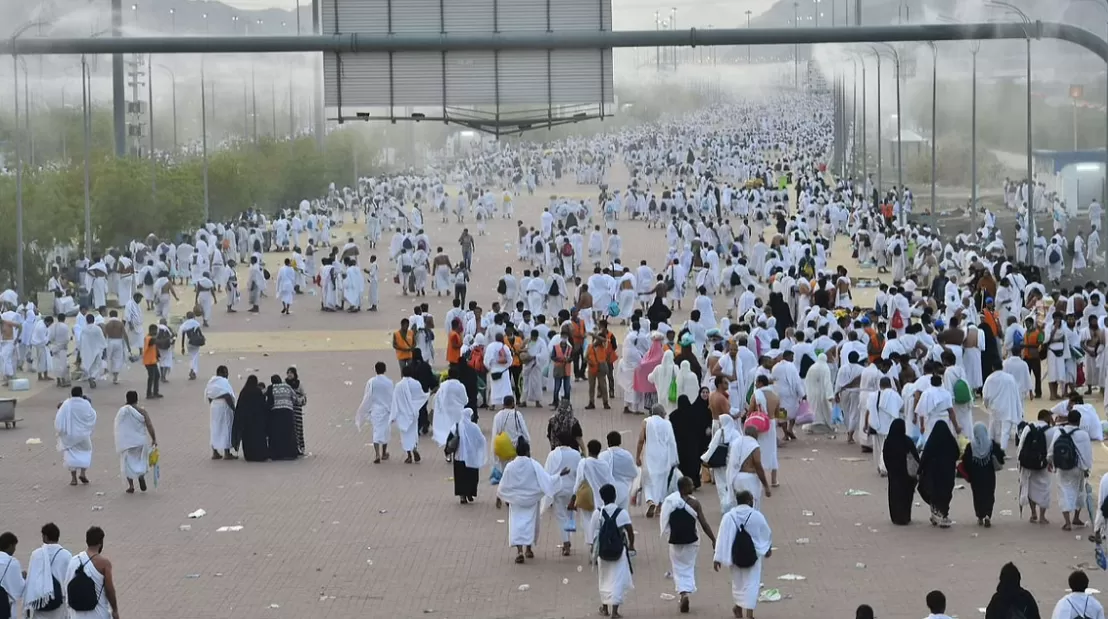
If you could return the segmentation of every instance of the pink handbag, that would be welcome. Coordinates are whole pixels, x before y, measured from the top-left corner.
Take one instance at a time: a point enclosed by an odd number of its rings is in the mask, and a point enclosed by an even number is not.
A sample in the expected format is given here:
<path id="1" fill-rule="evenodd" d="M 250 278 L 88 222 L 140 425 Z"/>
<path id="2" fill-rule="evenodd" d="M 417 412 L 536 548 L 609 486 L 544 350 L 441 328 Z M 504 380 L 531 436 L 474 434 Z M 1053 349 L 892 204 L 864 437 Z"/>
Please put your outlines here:
<path id="1" fill-rule="evenodd" d="M 806 398 L 800 402 L 795 419 L 795 423 L 798 425 L 805 425 L 813 423 L 814 419 L 808 400 Z"/>

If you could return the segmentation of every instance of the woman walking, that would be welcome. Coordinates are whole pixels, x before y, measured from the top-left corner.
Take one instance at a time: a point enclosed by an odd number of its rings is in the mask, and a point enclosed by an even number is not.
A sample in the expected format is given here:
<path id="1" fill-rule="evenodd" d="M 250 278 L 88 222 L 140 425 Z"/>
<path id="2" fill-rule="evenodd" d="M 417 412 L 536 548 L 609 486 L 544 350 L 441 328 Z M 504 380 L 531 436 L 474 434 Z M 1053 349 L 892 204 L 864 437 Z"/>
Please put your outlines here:
<path id="1" fill-rule="evenodd" d="M 298 455 L 303 456 L 306 454 L 304 434 L 303 413 L 303 407 L 307 401 L 306 395 L 303 389 L 298 376 L 298 372 L 295 367 L 291 367 L 287 370 L 285 382 L 293 391 L 293 416 Z"/>
<path id="2" fill-rule="evenodd" d="M 269 421 L 269 457 L 274 460 L 295 460 L 298 456 L 293 408 L 294 408 L 295 393 L 289 385 L 283 383 L 281 377 L 275 374 L 271 378 L 271 382 L 266 393 L 266 400 L 270 410 Z"/>
<path id="3" fill-rule="evenodd" d="M 997 443 L 991 440 L 986 425 L 979 422 L 973 426 L 971 441 L 966 447 L 962 455 L 960 469 L 966 481 L 970 483 L 972 491 L 974 508 L 979 526 L 990 527 L 995 498 L 996 482 L 996 473 L 1004 464 L 1005 455 Z"/>
<path id="4" fill-rule="evenodd" d="M 885 467 L 887 471 L 889 512 L 892 523 L 896 525 L 907 525 L 911 523 L 911 514 L 917 483 L 917 477 L 919 470 L 919 453 L 914 442 L 906 435 L 906 425 L 903 419 L 897 418 L 891 424 L 889 432 L 885 440 L 882 455 Z"/>
<path id="5" fill-rule="evenodd" d="M 921 497 L 931 508 L 930 522 L 934 526 L 948 528 L 952 525 L 949 516 L 949 509 L 952 498 L 955 481 L 955 468 L 959 453 L 958 445 L 949 425 L 945 420 L 938 420 L 933 427 L 925 445 L 920 462 L 918 491 Z"/>
<path id="6" fill-rule="evenodd" d="M 669 415 L 677 445 L 678 467 L 683 475 L 693 480 L 694 488 L 699 488 L 701 484 L 700 468 L 702 463 L 701 456 L 709 443 L 712 417 L 708 407 L 708 388 L 701 388 L 694 403 L 684 395 L 679 396 L 677 409 Z"/>
<path id="7" fill-rule="evenodd" d="M 467 408 L 462 411 L 462 418 L 447 440 L 447 448 L 454 447 L 453 452 L 454 495 L 459 498 L 461 505 L 473 503 L 477 495 L 480 469 L 484 466 L 487 458 L 487 440 L 476 423 L 476 413 L 471 409 Z"/>
<path id="8" fill-rule="evenodd" d="M 269 407 L 264 393 L 261 389 L 258 379 L 255 375 L 250 375 L 236 401 L 232 430 L 232 446 L 237 450 L 241 449 L 242 458 L 249 462 L 263 462 L 269 459 L 268 438 L 268 419 Z"/>

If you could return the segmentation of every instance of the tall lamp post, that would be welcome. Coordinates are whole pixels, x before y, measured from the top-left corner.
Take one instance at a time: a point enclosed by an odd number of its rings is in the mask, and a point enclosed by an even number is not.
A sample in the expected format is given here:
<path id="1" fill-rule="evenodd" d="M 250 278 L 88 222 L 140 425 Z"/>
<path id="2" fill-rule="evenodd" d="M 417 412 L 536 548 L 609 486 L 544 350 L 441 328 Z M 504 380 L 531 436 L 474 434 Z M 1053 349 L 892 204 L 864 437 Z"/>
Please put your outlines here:
<path id="1" fill-rule="evenodd" d="M 879 201 L 883 188 L 883 175 L 882 171 L 883 167 L 882 158 L 883 147 L 882 138 L 882 127 L 881 94 L 881 61 L 880 54 L 876 47 L 871 47 L 876 60 L 877 74 L 877 178 L 877 192 Z"/>
<path id="2" fill-rule="evenodd" d="M 158 64 L 157 67 L 169 73 L 171 77 L 171 91 L 173 123 L 173 139 L 174 151 L 178 150 L 178 118 L 177 109 L 176 82 L 175 73 L 166 65 Z"/>
<path id="3" fill-rule="evenodd" d="M 13 54 L 13 77 L 14 81 L 13 96 L 15 105 L 14 154 L 16 161 L 16 277 L 16 286 L 19 296 L 25 299 L 27 292 L 25 285 L 23 222 L 23 197 L 22 178 L 23 172 L 21 146 L 22 137 L 19 122 L 19 85 L 18 81 L 19 63 L 19 57 Z M 31 27 L 43 25 L 44 21 L 26 23 L 13 34 L 11 40 L 15 40 Z"/>
<path id="4" fill-rule="evenodd" d="M 799 50 L 798 49 L 798 44 L 794 44 L 794 90 L 799 91 L 799 80 L 798 76 L 799 72 L 798 68 L 799 64 L 798 57 Z M 798 12 L 799 2 L 793 1 L 794 15 L 793 22 L 794 30 L 798 27 Z"/>
<path id="5" fill-rule="evenodd" d="M 752 10 L 745 10 L 746 20 L 746 24 L 748 30 L 751 26 L 751 20 Z M 747 63 L 750 64 L 751 62 L 751 47 L 749 44 L 747 47 Z"/>
<path id="6" fill-rule="evenodd" d="M 930 216 L 932 229 L 936 228 L 936 185 L 937 163 L 936 159 L 937 125 L 936 121 L 937 115 L 937 47 L 934 42 L 928 41 L 927 45 L 931 48 L 932 56 L 932 89 L 931 112 L 931 167 L 930 190 Z"/>
<path id="7" fill-rule="evenodd" d="M 903 182 L 902 134 L 901 93 L 900 95 L 901 75 L 901 64 L 898 52 L 893 46 L 886 43 L 879 43 L 887 48 L 892 55 L 894 61 L 896 90 L 897 137 L 897 184 L 898 188 L 897 193 L 898 197 L 903 196 L 904 187 Z"/>
<path id="8" fill-rule="evenodd" d="M 146 76 L 147 76 L 148 95 L 149 143 L 151 170 L 151 180 L 152 202 L 156 207 L 157 199 L 157 161 L 154 142 L 155 137 L 154 132 L 154 105 L 152 85 L 153 64 L 151 53 L 148 57 Z"/>
<path id="9" fill-rule="evenodd" d="M 1034 206 L 1033 163 L 1032 105 L 1032 96 L 1031 33 L 1028 26 L 1033 22 L 1024 12 L 1014 5 L 1000 0 L 991 0 L 986 5 L 995 8 L 1001 8 L 1020 17 L 1025 24 L 1026 46 L 1026 152 L 1027 195 L 1026 214 L 1028 224 L 1028 238 L 1033 241 L 1035 237 Z"/>

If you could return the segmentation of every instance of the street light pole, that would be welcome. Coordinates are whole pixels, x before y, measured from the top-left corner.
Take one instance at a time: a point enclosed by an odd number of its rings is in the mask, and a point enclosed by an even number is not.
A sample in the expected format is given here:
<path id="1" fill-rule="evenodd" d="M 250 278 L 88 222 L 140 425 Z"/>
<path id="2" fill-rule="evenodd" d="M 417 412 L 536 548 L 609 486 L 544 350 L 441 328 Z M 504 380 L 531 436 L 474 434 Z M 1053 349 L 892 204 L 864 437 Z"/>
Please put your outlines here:
<path id="1" fill-rule="evenodd" d="M 881 70 L 880 55 L 875 48 L 872 48 L 875 55 L 877 67 L 877 150 L 877 177 L 878 175 L 877 188 L 878 200 L 880 200 L 883 189 L 882 154 L 883 149 L 882 136 L 882 123 L 881 98 Z"/>
<path id="2" fill-rule="evenodd" d="M 201 69 L 201 100 L 202 122 L 202 148 L 203 162 L 202 166 L 203 180 L 204 206 L 204 215 L 205 223 L 210 219 L 209 176 L 209 166 L 207 146 L 206 105 L 206 83 L 203 58 L 202 56 Z"/>
<path id="3" fill-rule="evenodd" d="M 1026 43 L 1026 154 L 1027 193 L 1026 214 L 1028 224 L 1028 237 L 1033 244 L 1035 236 L 1034 208 L 1035 194 L 1033 180 L 1033 145 L 1032 122 L 1032 76 L 1031 53 L 1031 34 L 1027 27 L 1033 22 L 1024 12 L 1017 7 L 1001 0 L 991 0 L 987 5 L 996 8 L 1003 8 L 1009 12 L 1017 15 L 1023 20 Z"/>
<path id="4" fill-rule="evenodd" d="M 931 112 L 931 168 L 930 191 L 930 213 L 931 225 L 933 229 L 936 227 L 936 185 L 937 163 L 936 158 L 937 124 L 937 47 L 934 42 L 928 42 L 928 44 L 931 48 L 933 58 L 932 69 L 932 89 Z"/>
<path id="5" fill-rule="evenodd" d="M 751 26 L 751 20 L 752 10 L 745 10 L 746 20 L 746 24 L 748 30 Z M 747 63 L 751 65 L 751 47 L 749 44 L 747 47 Z"/>
<path id="6" fill-rule="evenodd" d="M 16 161 L 16 230 L 17 278 L 16 287 L 20 297 L 26 300 L 27 291 L 25 287 L 24 272 L 23 207 L 22 175 L 23 171 L 21 147 L 22 135 L 19 120 L 20 109 L 19 104 L 19 88 L 18 75 L 19 71 L 18 56 L 13 55 L 13 77 L 15 85 L 13 92 L 15 105 L 14 148 L 14 153 Z"/>
<path id="7" fill-rule="evenodd" d="M 799 72 L 798 65 L 799 67 L 798 56 L 798 44 L 794 44 L 794 90 L 799 90 L 799 81 L 798 76 Z M 794 11 L 794 21 L 793 19 L 794 30 L 798 28 L 798 11 L 799 3 L 794 1 L 793 3 Z"/>
<path id="8" fill-rule="evenodd" d="M 858 124 L 857 93 L 858 89 L 857 76 L 857 61 L 852 58 L 853 72 L 852 88 L 853 92 L 852 97 L 852 125 L 851 129 L 852 151 L 852 178 L 857 179 L 857 138 Z"/>
<path id="9" fill-rule="evenodd" d="M 85 251 L 84 255 L 86 259 L 90 259 L 92 242 L 91 215 L 90 172 L 91 114 L 90 108 L 91 90 L 91 77 L 85 56 L 83 54 L 81 58 L 82 84 L 82 109 L 84 146 L 84 191 Z"/>
<path id="10" fill-rule="evenodd" d="M 153 66 L 152 54 L 148 56 L 147 78 L 148 92 L 149 147 L 150 151 L 151 173 L 152 204 L 156 205 L 157 201 L 157 161 L 155 153 L 154 114 L 154 105 L 152 85 Z"/>
<path id="11" fill-rule="evenodd" d="M 971 117 L 971 226 L 976 227 L 974 222 L 976 214 L 978 197 L 977 176 L 977 65 L 977 54 L 980 49 L 980 41 L 971 41 L 972 73 L 971 104 Z"/>
<path id="12" fill-rule="evenodd" d="M 156 65 L 166 71 L 170 74 L 172 80 L 171 85 L 172 111 L 173 117 L 173 139 L 174 151 L 176 152 L 178 148 L 178 117 L 177 110 L 176 81 L 175 74 L 170 68 L 165 65 Z"/>

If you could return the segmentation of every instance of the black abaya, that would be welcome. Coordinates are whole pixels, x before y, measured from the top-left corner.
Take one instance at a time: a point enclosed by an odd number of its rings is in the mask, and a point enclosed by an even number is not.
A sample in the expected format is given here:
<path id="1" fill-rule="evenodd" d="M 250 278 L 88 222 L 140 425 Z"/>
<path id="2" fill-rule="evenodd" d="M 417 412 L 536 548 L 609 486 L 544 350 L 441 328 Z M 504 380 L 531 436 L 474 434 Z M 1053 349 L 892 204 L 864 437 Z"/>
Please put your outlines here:
<path id="1" fill-rule="evenodd" d="M 252 462 L 261 462 L 269 459 L 268 436 L 269 409 L 264 393 L 259 389 L 256 379 L 252 382 L 248 380 L 246 387 L 241 391 L 236 402 L 235 413 L 232 429 L 232 444 L 237 447 L 241 446 L 241 452 L 244 460 Z"/>
<path id="2" fill-rule="evenodd" d="M 948 517 L 955 483 L 955 469 L 959 454 L 958 444 L 951 431 L 949 424 L 943 421 L 937 421 L 934 426 L 924 447 L 920 462 L 918 491 L 922 499 L 931 506 L 933 513 L 943 517 Z"/>
<path id="3" fill-rule="evenodd" d="M 976 461 L 972 449 L 972 443 L 967 445 L 962 456 L 962 464 L 972 491 L 975 514 L 978 519 L 991 518 L 995 501 L 996 479 L 996 472 L 992 463 L 995 456 L 1002 465 L 1004 461 L 1004 455 L 997 443 L 992 442 L 990 448 L 991 452 L 990 457 L 983 462 Z"/>
<path id="4" fill-rule="evenodd" d="M 889 433 L 885 441 L 882 456 L 888 475 L 888 502 L 890 518 L 894 525 L 907 525 L 911 523 L 911 514 L 917 482 L 916 478 L 908 475 L 907 460 L 910 455 L 918 460 L 919 456 L 916 446 L 907 436 L 903 419 L 897 419 L 892 422 Z"/>
<path id="5" fill-rule="evenodd" d="M 678 397 L 678 408 L 668 416 L 673 428 L 678 456 L 678 467 L 683 476 L 689 477 L 694 483 L 694 487 L 699 487 L 701 483 L 700 477 L 701 457 L 706 448 L 704 440 L 707 431 L 711 425 L 711 414 L 706 405 L 706 400 L 703 407 L 692 404 L 685 395 Z"/>
<path id="6" fill-rule="evenodd" d="M 479 469 L 469 468 L 462 462 L 455 458 L 453 462 L 454 490 L 454 495 L 458 497 L 472 498 L 476 498 L 479 484 Z"/>

